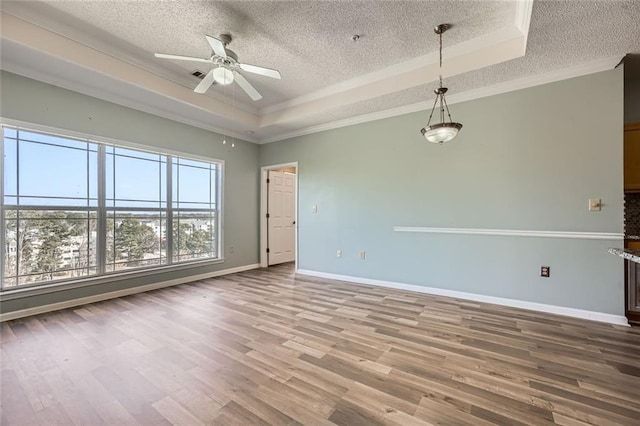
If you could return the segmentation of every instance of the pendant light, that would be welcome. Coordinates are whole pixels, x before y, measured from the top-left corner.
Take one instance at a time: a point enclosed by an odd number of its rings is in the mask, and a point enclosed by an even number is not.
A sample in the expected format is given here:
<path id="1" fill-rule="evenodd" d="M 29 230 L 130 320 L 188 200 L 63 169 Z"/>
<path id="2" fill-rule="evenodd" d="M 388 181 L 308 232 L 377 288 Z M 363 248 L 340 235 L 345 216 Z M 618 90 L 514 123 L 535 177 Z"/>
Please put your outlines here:
<path id="1" fill-rule="evenodd" d="M 440 68 L 439 81 L 439 88 L 433 91 L 436 95 L 432 110 L 426 127 L 421 129 L 421 133 L 425 138 L 429 142 L 442 144 L 451 140 L 458 134 L 459 130 L 463 127 L 461 123 L 453 122 L 449 110 L 445 97 L 445 93 L 449 90 L 443 86 L 442 75 L 442 34 L 450 28 L 450 24 L 440 24 L 433 30 L 439 37 L 439 64 Z M 440 118 L 440 123 L 431 125 L 431 118 L 438 107 Z M 445 110 L 448 117 L 448 122 L 445 122 Z"/>

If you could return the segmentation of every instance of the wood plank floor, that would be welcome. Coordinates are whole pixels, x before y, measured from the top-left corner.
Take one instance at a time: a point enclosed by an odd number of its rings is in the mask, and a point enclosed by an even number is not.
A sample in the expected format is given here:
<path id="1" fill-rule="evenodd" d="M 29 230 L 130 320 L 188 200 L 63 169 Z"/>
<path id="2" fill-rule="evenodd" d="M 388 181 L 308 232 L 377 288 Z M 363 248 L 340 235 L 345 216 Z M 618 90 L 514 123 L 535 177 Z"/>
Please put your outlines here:
<path id="1" fill-rule="evenodd" d="M 415 424 L 524 425 L 544 424 L 577 425 L 640 424 L 640 330 L 484 304 L 294 275 L 290 264 L 217 278 L 9 322 L 1 324 L 1 425 L 200 424 L 240 425 L 267 424 L 411 425 Z"/>

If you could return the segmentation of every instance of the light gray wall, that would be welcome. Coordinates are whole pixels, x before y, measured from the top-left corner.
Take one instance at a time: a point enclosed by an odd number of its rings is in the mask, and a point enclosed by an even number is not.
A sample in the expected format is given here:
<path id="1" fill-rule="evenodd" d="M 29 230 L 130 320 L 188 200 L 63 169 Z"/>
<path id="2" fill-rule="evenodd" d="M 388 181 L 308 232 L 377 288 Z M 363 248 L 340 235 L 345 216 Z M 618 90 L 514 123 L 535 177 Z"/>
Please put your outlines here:
<path id="1" fill-rule="evenodd" d="M 625 123 L 640 123 L 640 54 L 630 54 L 625 57 L 624 64 L 624 119 Z"/>
<path id="2" fill-rule="evenodd" d="M 0 113 L 2 117 L 136 143 L 225 161 L 224 192 L 224 247 L 235 246 L 234 253 L 226 251 L 224 264 L 197 267 L 135 279 L 120 279 L 116 278 L 104 284 L 13 300 L 3 300 L 0 304 L 0 311 L 7 312 L 121 289 L 203 273 L 258 263 L 259 169 L 258 163 L 259 147 L 249 142 L 237 141 L 235 148 L 222 144 L 220 135 L 104 101 L 3 71 L 0 75 L 1 92 L 0 99 Z"/>
<path id="3" fill-rule="evenodd" d="M 619 69 L 453 105 L 452 116 L 465 125 L 457 139 L 441 147 L 424 141 L 418 130 L 426 124 L 426 111 L 313 134 L 262 146 L 259 159 L 261 166 L 299 161 L 299 268 L 316 271 L 420 285 L 616 314 L 624 314 L 623 263 L 605 250 L 616 241 L 482 236 L 412 234 L 393 232 L 392 226 L 445 227 L 600 232 L 623 232 L 623 73 Z M 587 212 L 588 198 L 601 198 L 605 206 L 601 212 Z M 551 278 L 539 278 L 540 265 L 551 266 Z M 366 250 L 366 260 L 358 259 L 359 250 Z M 343 250 L 343 258 L 336 258 L 337 249 Z M 313 205 L 319 206 L 316 215 L 310 211 Z"/>

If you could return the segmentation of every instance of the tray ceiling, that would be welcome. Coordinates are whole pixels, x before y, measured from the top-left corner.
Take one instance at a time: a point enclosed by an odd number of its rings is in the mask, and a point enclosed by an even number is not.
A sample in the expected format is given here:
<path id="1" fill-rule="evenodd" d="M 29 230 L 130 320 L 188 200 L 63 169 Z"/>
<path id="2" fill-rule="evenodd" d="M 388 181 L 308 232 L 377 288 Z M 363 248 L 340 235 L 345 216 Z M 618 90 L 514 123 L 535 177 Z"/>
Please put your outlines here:
<path id="1" fill-rule="evenodd" d="M 444 21 L 454 26 L 444 37 L 446 83 L 461 101 L 467 93 L 510 82 L 526 86 L 523 81 L 589 63 L 611 68 L 625 53 L 640 52 L 640 5 L 634 1 L 595 2 L 529 1 L 368 1 L 364 2 L 304 1 L 283 2 L 121 1 L 56 1 L 46 2 L 2 1 L 2 69 L 208 129 L 234 133 L 254 142 L 270 141 L 331 126 L 335 123 L 363 120 L 397 112 L 430 108 L 433 84 L 437 77 L 437 39 L 431 28 Z M 156 59 L 154 51 L 206 58 L 211 52 L 203 34 L 216 36 L 222 32 L 234 35 L 230 48 L 239 55 L 241 62 L 279 69 L 283 79 L 279 81 L 245 73 L 245 77 L 263 94 L 263 99 L 254 103 L 236 86 L 213 86 L 204 96 L 192 93 L 199 80 L 189 74 L 196 69 L 207 72 L 206 64 Z M 361 35 L 357 43 L 351 40 L 353 34 Z"/>

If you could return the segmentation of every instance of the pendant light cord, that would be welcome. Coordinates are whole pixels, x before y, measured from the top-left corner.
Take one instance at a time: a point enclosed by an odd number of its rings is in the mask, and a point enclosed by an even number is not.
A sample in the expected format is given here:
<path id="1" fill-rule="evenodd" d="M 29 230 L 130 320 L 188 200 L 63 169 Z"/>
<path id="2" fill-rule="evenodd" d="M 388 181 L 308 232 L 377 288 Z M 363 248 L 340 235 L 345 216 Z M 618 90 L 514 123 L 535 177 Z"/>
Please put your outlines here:
<path id="1" fill-rule="evenodd" d="M 442 32 L 444 31 L 440 31 L 439 34 L 439 78 L 440 88 L 444 87 L 443 86 L 442 71 Z"/>
<path id="2" fill-rule="evenodd" d="M 429 127 L 433 114 L 435 110 L 436 106 L 439 96 L 440 95 L 436 95 L 436 98 L 435 98 L 433 107 L 432 107 L 430 115 L 427 123 L 427 127 Z"/>
<path id="3" fill-rule="evenodd" d="M 447 102 L 445 98 L 444 93 L 440 94 L 441 102 L 441 122 L 444 122 L 444 114 L 445 108 L 449 119 L 449 123 L 453 121 L 451 117 Z M 442 39 L 442 33 L 445 31 L 439 31 L 439 41 L 440 45 L 439 56 L 439 60 L 440 72 L 439 76 L 440 80 L 440 88 L 444 87 L 443 86 L 442 71 L 442 64 L 443 60 L 442 47 L 443 46 Z"/>

